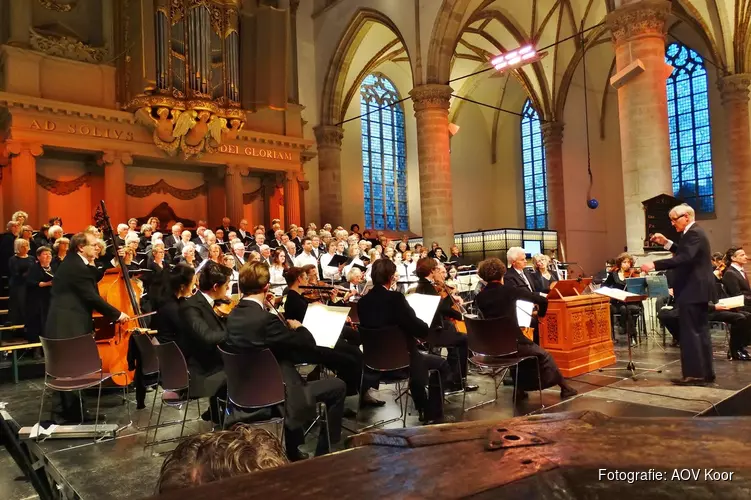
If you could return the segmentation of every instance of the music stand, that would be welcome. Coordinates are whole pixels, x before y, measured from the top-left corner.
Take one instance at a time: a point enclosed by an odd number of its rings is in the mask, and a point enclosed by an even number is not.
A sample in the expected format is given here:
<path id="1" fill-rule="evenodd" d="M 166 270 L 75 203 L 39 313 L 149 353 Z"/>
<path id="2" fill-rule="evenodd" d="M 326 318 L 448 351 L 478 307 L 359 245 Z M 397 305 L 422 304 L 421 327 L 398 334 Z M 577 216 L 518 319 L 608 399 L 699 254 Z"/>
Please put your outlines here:
<path id="1" fill-rule="evenodd" d="M 631 378 L 636 382 L 636 371 L 661 373 L 662 369 L 637 368 L 633 360 L 631 342 L 627 342 L 628 348 L 628 363 L 625 369 L 631 372 Z M 631 303 L 642 302 L 648 297 L 644 295 L 631 295 L 623 297 L 611 295 L 603 293 L 605 289 L 601 288 L 596 292 L 609 297 L 613 300 L 627 304 Z M 620 371 L 625 368 L 615 367 L 617 368 L 600 368 L 598 372 L 611 371 Z M 629 321 L 633 321 L 627 309 L 627 326 Z"/>
<path id="2" fill-rule="evenodd" d="M 657 314 L 657 299 L 664 298 L 669 296 L 669 286 L 666 275 L 646 276 L 648 298 L 655 299 L 650 308 L 651 326 L 647 334 L 648 339 L 650 334 L 654 336 L 660 335 L 656 327 L 658 321 Z M 665 341 L 665 337 L 663 335 L 663 345 L 660 345 L 660 348 L 665 351 L 664 345 Z"/>

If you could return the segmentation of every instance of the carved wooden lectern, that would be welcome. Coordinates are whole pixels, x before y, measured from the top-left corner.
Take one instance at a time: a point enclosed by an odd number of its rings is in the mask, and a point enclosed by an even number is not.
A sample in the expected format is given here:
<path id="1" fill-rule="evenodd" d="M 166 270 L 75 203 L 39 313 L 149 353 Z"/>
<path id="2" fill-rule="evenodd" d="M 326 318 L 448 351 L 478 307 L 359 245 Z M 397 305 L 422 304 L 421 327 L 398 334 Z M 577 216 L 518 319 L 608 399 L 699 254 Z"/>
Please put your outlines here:
<path id="1" fill-rule="evenodd" d="M 547 297 L 549 302 L 547 313 L 539 322 L 540 344 L 552 355 L 564 377 L 573 377 L 612 364 L 616 362 L 611 334 L 610 306 L 608 297 L 585 292 L 591 282 L 591 278 L 577 280 L 565 280 L 552 283 L 550 292 Z"/>

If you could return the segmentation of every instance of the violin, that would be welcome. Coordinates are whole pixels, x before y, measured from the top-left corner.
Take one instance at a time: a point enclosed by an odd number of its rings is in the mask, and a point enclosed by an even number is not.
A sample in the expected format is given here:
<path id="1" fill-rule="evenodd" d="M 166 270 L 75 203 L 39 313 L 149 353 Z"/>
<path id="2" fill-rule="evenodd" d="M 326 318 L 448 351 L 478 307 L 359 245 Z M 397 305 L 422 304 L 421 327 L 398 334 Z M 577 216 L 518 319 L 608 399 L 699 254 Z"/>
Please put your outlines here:
<path id="1" fill-rule="evenodd" d="M 216 299 L 213 308 L 214 312 L 218 317 L 223 318 L 227 318 L 232 311 L 237 305 L 240 301 L 229 299 Z"/>
<path id="2" fill-rule="evenodd" d="M 721 279 L 727 266 L 725 262 L 723 261 L 718 264 L 718 265 L 713 271 L 713 273 L 718 280 Z"/>
<path id="3" fill-rule="evenodd" d="M 455 296 L 456 289 L 444 283 L 436 283 L 432 284 L 442 299 L 450 297 L 452 304 L 452 309 L 460 313 L 463 317 L 467 312 L 460 302 L 459 298 Z M 450 321 L 454 323 L 457 331 L 464 334 L 467 334 L 466 323 L 462 320 L 458 320 L 451 318 Z"/>

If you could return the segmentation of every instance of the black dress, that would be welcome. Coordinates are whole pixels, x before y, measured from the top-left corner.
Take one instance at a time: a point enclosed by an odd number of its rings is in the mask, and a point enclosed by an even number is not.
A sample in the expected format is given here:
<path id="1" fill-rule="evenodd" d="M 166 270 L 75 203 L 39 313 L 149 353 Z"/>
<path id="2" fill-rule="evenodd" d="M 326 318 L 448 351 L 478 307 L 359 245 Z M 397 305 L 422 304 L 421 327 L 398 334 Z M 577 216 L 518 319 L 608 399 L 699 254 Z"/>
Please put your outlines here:
<path id="1" fill-rule="evenodd" d="M 26 287 L 27 277 L 35 260 L 30 257 L 22 258 L 15 255 L 10 258 L 8 262 L 10 286 L 9 291 L 9 318 L 12 325 L 23 325 L 25 322 Z"/>
<path id="2" fill-rule="evenodd" d="M 33 343 L 39 342 L 39 337 L 44 331 L 51 298 L 52 286 L 40 287 L 39 284 L 51 282 L 53 278 L 51 268 L 45 269 L 37 262 L 30 269 L 26 282 L 26 338 L 28 342 Z"/>
<path id="3" fill-rule="evenodd" d="M 60 259 L 56 254 L 52 259 L 51 263 L 51 267 L 53 274 L 56 272 L 60 265 L 63 261 L 63 259 Z"/>

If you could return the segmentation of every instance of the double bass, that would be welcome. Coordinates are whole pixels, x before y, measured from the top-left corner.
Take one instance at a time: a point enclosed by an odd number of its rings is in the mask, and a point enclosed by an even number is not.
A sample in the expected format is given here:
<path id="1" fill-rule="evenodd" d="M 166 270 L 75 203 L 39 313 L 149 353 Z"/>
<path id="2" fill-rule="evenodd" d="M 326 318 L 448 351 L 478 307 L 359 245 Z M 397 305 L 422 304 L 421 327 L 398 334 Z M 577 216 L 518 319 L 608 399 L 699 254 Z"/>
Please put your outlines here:
<path id="1" fill-rule="evenodd" d="M 112 380 L 116 384 L 122 386 L 131 384 L 134 376 L 134 371 L 128 369 L 128 352 L 130 337 L 134 330 L 146 328 L 139 305 L 140 299 L 143 294 L 143 286 L 140 281 L 131 277 L 117 242 L 104 201 L 101 201 L 95 215 L 96 224 L 114 250 L 119 267 L 107 270 L 98 284 L 99 295 L 110 304 L 134 319 L 126 322 L 110 324 L 98 312 L 93 314 L 95 325 L 95 337 L 104 372 L 122 374 L 113 376 Z"/>

